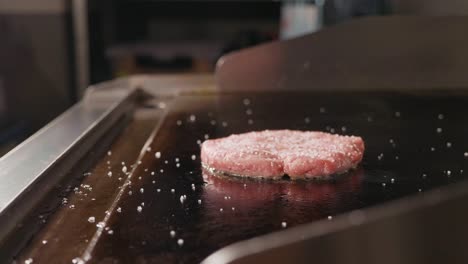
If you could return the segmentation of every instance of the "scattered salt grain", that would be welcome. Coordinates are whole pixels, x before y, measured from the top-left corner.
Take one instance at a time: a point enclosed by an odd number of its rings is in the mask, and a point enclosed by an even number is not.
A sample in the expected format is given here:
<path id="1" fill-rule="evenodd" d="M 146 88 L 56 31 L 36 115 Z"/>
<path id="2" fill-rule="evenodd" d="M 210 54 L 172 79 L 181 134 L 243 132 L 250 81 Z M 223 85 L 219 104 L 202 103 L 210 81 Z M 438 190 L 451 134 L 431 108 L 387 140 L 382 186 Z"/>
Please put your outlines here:
<path id="1" fill-rule="evenodd" d="M 140 214 L 141 213 L 143 209 L 140 205 L 139 207 L 138 205 L 137 210 Z"/>
<path id="2" fill-rule="evenodd" d="M 173 239 L 176 235 L 176 232 L 173 230 L 170 231 L 170 235 Z"/>
<path id="3" fill-rule="evenodd" d="M 183 246 L 184 242 L 184 240 L 183 239 L 179 239 L 178 238 L 177 243 L 179 246 Z"/>
<path id="4" fill-rule="evenodd" d="M 156 152 L 155 155 L 155 156 L 158 160 L 161 156 L 161 152 Z"/>
<path id="5" fill-rule="evenodd" d="M 96 217 L 92 216 L 88 218 L 88 222 L 90 223 L 94 223 L 95 222 L 95 218 Z"/>
<path id="6" fill-rule="evenodd" d="M 282 228 L 286 228 L 287 227 L 287 223 L 283 221 L 281 224 Z"/>
<path id="7" fill-rule="evenodd" d="M 112 177 L 112 172 L 110 171 L 106 174 L 110 177 Z"/>

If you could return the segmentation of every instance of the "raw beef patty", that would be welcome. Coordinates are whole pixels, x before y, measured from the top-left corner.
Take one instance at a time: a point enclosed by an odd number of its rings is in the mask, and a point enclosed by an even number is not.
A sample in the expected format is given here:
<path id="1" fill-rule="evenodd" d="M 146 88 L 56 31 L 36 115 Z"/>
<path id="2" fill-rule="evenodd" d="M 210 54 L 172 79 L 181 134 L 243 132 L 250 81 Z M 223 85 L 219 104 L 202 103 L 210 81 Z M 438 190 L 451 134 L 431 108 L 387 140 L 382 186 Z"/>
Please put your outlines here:
<path id="1" fill-rule="evenodd" d="M 364 143 L 361 137 L 336 135 L 322 132 L 285 130 L 265 130 L 265 131 L 237 134 L 222 138 L 204 141 L 201 148 L 201 159 L 203 166 L 218 171 L 239 176 L 274 178 L 280 178 L 285 174 L 293 179 L 308 178 L 319 178 L 342 173 L 356 166 L 362 160 L 364 149 Z"/>

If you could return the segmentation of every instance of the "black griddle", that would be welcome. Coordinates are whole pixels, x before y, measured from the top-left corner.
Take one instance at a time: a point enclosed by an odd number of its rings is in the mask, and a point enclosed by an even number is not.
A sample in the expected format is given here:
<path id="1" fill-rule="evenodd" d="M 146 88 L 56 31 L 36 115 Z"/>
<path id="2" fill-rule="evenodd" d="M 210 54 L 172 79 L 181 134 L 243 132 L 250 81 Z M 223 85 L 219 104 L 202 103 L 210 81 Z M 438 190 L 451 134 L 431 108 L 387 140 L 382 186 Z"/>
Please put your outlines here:
<path id="1" fill-rule="evenodd" d="M 196 263 L 222 247 L 238 241 L 284 229 L 284 222 L 288 228 L 323 219 L 331 220 L 343 213 L 365 208 L 410 195 L 424 195 L 425 191 L 465 179 L 468 145 L 463 136 L 468 130 L 464 115 L 468 110 L 468 97 L 432 93 L 420 94 L 398 93 L 284 93 L 276 92 L 186 96 L 181 96 L 176 99 L 151 145 L 151 150 L 144 155 L 118 205 L 123 212 L 113 212 L 108 225 L 114 234 L 102 234 L 92 252 L 91 263 Z M 199 144 L 205 137 L 214 138 L 255 130 L 288 129 L 328 131 L 340 134 L 362 136 L 367 144 L 363 162 L 357 169 L 330 182 L 258 181 L 220 178 L 202 171 L 199 158 Z M 161 152 L 161 159 L 155 158 L 155 152 Z M 187 197 L 183 203 L 179 200 L 183 194 Z M 245 114 L 248 109 L 252 109 L 253 115 Z M 175 237 L 171 237 L 170 230 L 176 231 Z M 178 239 L 183 239 L 183 245 L 178 244 Z M 249 105 L 244 104 L 245 99 L 250 101 Z M 48 254 L 46 250 L 37 254 Z M 436 128 L 443 128 L 439 134 Z"/>

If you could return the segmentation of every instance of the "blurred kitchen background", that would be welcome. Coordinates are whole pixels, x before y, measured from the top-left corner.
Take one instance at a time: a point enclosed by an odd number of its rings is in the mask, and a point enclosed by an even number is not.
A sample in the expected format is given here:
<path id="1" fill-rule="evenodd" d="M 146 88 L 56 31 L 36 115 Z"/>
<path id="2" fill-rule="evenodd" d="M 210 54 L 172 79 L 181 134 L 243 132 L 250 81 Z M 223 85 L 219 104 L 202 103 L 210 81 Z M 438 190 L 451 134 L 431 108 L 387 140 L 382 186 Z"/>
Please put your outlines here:
<path id="1" fill-rule="evenodd" d="M 365 16 L 402 15 L 468 15 L 468 0 L 320 0 L 282 1 L 212 1 L 88 0 L 0 0 L 0 156 L 71 106 L 78 100 L 88 85 L 127 75 L 146 73 L 213 73 L 216 60 L 225 53 L 270 41 L 289 38 L 321 30 L 332 25 Z"/>

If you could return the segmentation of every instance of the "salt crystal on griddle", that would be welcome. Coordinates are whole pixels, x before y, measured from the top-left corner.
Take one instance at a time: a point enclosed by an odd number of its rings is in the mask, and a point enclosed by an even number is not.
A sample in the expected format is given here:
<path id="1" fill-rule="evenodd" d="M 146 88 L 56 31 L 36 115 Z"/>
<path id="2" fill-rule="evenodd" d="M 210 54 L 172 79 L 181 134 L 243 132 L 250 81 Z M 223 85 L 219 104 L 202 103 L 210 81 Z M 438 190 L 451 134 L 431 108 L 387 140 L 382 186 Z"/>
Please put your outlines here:
<path id="1" fill-rule="evenodd" d="M 115 210 L 119 213 L 123 212 L 122 211 L 122 208 L 120 207 L 119 207 Z"/>
<path id="2" fill-rule="evenodd" d="M 148 152 L 152 151 L 151 150 L 151 147 L 147 147 L 146 150 Z"/>
<path id="3" fill-rule="evenodd" d="M 449 177 L 451 175 L 451 171 L 449 170 L 447 170 L 446 173 Z"/>
<path id="4" fill-rule="evenodd" d="M 190 122 L 195 122 L 197 119 L 198 118 L 194 115 L 190 115 L 190 116 L 189 118 Z"/>
<path id="5" fill-rule="evenodd" d="M 77 258 L 72 259 L 72 263 L 75 264 L 84 264 L 85 263 L 82 259 L 77 257 Z"/>
<path id="6" fill-rule="evenodd" d="M 434 149 L 436 148 L 432 147 L 430 149 L 432 152 L 436 150 Z"/>
<path id="7" fill-rule="evenodd" d="M 342 126 L 341 130 L 342 132 L 346 132 L 347 128 L 344 126 Z"/>
<path id="8" fill-rule="evenodd" d="M 155 181 L 153 179 L 152 184 L 155 184 Z"/>
<path id="9" fill-rule="evenodd" d="M 395 181 L 395 179 L 393 178 L 391 178 L 391 183 L 394 183 Z"/>
<path id="10" fill-rule="evenodd" d="M 382 186 L 385 187 L 386 185 L 386 183 L 382 183 Z"/>
<path id="11" fill-rule="evenodd" d="M 165 171 L 162 169 L 160 169 L 160 172 L 163 173 Z"/>
<path id="12" fill-rule="evenodd" d="M 151 175 L 155 175 L 155 172 L 153 171 L 152 170 Z"/>
<path id="13" fill-rule="evenodd" d="M 161 156 L 161 152 L 156 152 L 155 155 L 155 156 L 158 160 Z"/>
<path id="14" fill-rule="evenodd" d="M 125 173 L 127 173 L 127 167 L 125 166 L 122 167 L 122 172 Z"/>
<path id="15" fill-rule="evenodd" d="M 196 143 L 199 145 L 202 143 L 201 140 L 197 140 Z"/>
<path id="16" fill-rule="evenodd" d="M 100 222 L 95 225 L 99 228 L 104 228 L 105 227 L 105 223 L 101 221 L 102 222 Z"/>
<path id="17" fill-rule="evenodd" d="M 281 224 L 282 228 L 286 228 L 287 227 L 287 223 L 283 221 Z"/>
<path id="18" fill-rule="evenodd" d="M 140 214 L 141 213 L 143 209 L 140 205 L 139 207 L 138 205 L 137 210 Z"/>
<path id="19" fill-rule="evenodd" d="M 112 172 L 110 171 L 106 174 L 110 177 L 112 177 Z"/>
<path id="20" fill-rule="evenodd" d="M 145 205 L 145 203 L 143 202 L 141 202 L 141 206 L 144 207 Z"/>
<path id="21" fill-rule="evenodd" d="M 88 222 L 90 223 L 94 223 L 95 222 L 95 218 L 96 217 L 92 216 L 88 218 Z"/>
<path id="22" fill-rule="evenodd" d="M 173 239 L 176 235 L 176 232 L 173 230 L 170 231 L 170 235 Z"/>
<path id="23" fill-rule="evenodd" d="M 232 209 L 233 212 L 235 209 L 235 207 L 230 208 Z"/>
<path id="24" fill-rule="evenodd" d="M 175 162 L 179 162 L 179 158 L 175 158 Z"/>

